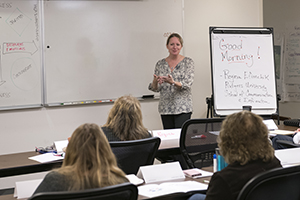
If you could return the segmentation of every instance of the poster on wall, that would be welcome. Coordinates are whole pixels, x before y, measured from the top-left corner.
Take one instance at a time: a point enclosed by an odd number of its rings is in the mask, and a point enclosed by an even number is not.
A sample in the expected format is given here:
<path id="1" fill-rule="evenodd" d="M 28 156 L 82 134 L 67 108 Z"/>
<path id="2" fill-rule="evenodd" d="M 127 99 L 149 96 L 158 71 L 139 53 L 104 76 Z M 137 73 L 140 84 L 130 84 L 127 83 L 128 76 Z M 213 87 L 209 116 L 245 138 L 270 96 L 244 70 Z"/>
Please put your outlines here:
<path id="1" fill-rule="evenodd" d="M 287 24 L 286 25 L 285 34 L 284 61 L 283 66 L 283 70 L 282 89 L 283 93 L 282 97 L 283 101 L 300 101 L 300 24 L 298 23 L 289 23 Z"/>

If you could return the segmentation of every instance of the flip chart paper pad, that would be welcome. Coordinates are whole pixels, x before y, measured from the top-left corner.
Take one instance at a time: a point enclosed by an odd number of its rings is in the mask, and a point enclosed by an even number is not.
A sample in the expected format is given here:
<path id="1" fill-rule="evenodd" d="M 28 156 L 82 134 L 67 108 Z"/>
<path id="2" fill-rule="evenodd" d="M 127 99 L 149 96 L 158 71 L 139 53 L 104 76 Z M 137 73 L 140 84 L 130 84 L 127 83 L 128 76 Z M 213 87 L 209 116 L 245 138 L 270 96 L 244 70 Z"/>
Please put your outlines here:
<path id="1" fill-rule="evenodd" d="M 172 163 L 161 164 L 146 166 L 140 167 L 137 175 L 139 178 L 143 178 L 145 182 L 146 183 L 161 182 L 165 181 L 178 180 L 184 180 L 185 178 L 185 176 L 179 163 L 180 162 L 174 162 Z"/>

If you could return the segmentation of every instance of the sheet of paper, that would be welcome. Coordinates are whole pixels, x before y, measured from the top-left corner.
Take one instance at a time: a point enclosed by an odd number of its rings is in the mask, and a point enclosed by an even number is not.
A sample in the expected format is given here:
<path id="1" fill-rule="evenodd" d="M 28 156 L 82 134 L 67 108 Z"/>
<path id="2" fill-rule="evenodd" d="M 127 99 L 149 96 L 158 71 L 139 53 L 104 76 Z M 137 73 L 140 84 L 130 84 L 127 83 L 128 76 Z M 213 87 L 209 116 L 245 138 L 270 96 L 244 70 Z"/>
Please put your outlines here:
<path id="1" fill-rule="evenodd" d="M 215 135 L 219 135 L 220 131 L 210 131 L 208 132 Z"/>
<path id="2" fill-rule="evenodd" d="M 278 129 L 278 128 L 273 119 L 269 119 L 267 120 L 263 120 L 263 123 L 267 126 L 268 130 L 274 130 Z"/>
<path id="3" fill-rule="evenodd" d="M 42 163 L 43 163 L 59 160 L 63 160 L 64 158 L 64 156 L 58 156 L 52 153 L 44 153 L 46 154 L 41 154 L 36 156 L 30 157 L 29 158 L 29 159 Z"/>
<path id="4" fill-rule="evenodd" d="M 282 130 L 276 129 L 278 130 L 275 130 L 269 131 L 269 134 L 272 135 L 290 135 L 294 134 L 294 131 Z"/>
<path id="5" fill-rule="evenodd" d="M 151 198 L 163 195 L 180 192 L 186 192 L 196 190 L 207 190 L 208 185 L 194 181 L 185 181 L 181 182 L 169 182 L 158 184 L 150 184 L 139 186 L 138 189 L 139 195 L 145 196 Z"/>
<path id="6" fill-rule="evenodd" d="M 55 141 L 54 144 L 57 151 L 57 153 L 62 153 L 63 152 L 63 148 L 67 147 L 68 143 L 68 140 L 63 140 L 61 141 Z"/>
<path id="7" fill-rule="evenodd" d="M 17 197 L 17 199 L 22 199 L 31 197 L 34 192 L 39 185 L 42 181 L 44 179 L 37 179 L 35 180 L 23 181 L 17 182 L 15 183 L 16 187 L 15 185 L 14 197 Z"/>
<path id="8" fill-rule="evenodd" d="M 127 176 L 126 174 L 126 178 L 130 181 L 129 182 L 135 185 L 139 185 L 145 182 L 144 181 L 144 180 L 137 177 L 136 175 L 132 174 L 128 174 Z"/>

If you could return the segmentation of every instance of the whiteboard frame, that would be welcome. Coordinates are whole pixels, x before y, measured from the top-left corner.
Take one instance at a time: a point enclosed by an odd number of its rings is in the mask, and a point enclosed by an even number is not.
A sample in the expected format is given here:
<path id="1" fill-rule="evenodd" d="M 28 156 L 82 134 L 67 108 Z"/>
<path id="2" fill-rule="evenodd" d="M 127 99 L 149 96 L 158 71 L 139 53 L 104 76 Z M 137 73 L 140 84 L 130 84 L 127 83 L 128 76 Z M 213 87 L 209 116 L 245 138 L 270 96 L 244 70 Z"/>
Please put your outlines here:
<path id="1" fill-rule="evenodd" d="M 40 27 L 38 30 L 40 35 L 39 38 L 39 47 L 38 52 L 40 53 L 39 57 L 39 59 L 40 57 L 38 66 L 40 71 L 40 89 L 41 101 L 39 101 L 35 103 L 22 104 L 12 105 L 0 106 L 0 111 L 15 110 L 25 109 L 40 108 L 44 107 L 44 89 L 43 85 L 44 81 L 44 69 L 43 64 L 44 62 L 42 48 L 44 42 L 43 37 L 43 32 L 42 30 L 43 24 L 42 16 L 43 17 L 42 3 L 43 5 L 42 1 L 36 0 L 30 0 L 29 2 L 34 1 L 32 2 L 36 2 L 38 6 L 37 6 L 39 10 L 38 11 L 38 26 Z M 0 45 L 0 54 L 2 54 L 1 43 Z M 3 55 L 0 55 L 0 63 L 1 61 L 1 56 Z M 1 62 L 0 64 L 1 66 Z"/>
<path id="2" fill-rule="evenodd" d="M 44 78 L 43 86 L 44 90 L 44 96 L 43 107 L 66 106 L 71 106 L 69 105 L 75 106 L 84 105 L 108 103 L 112 102 L 120 96 L 126 94 L 130 94 L 142 100 L 144 95 L 153 95 L 157 98 L 159 98 L 159 94 L 153 92 L 147 89 L 148 84 L 152 81 L 153 68 L 157 60 L 150 64 L 153 67 L 149 68 L 151 72 L 149 77 L 151 78 L 146 84 L 143 88 L 145 88 L 145 91 L 138 92 L 134 93 L 131 91 L 121 93 L 116 96 L 111 95 L 99 96 L 94 96 L 84 97 L 84 95 L 78 95 L 74 98 L 68 97 L 64 98 L 63 96 L 58 98 L 58 94 L 54 99 L 53 97 L 56 93 L 51 90 L 53 87 L 53 72 L 51 75 L 49 69 L 52 63 L 47 63 L 52 60 L 48 52 L 53 51 L 54 53 L 55 45 L 50 45 L 52 37 L 47 36 L 51 32 L 49 28 L 47 30 L 47 23 L 49 26 L 47 19 L 49 19 L 46 14 L 47 10 L 52 10 L 46 5 L 49 4 L 49 6 L 51 2 L 45 3 L 44 1 L 43 6 L 43 23 L 44 25 L 43 30 L 44 44 L 43 49 L 44 63 L 44 74 L 43 78 Z M 180 15 L 177 17 L 180 18 L 180 23 L 175 22 L 177 27 L 178 26 L 178 31 L 174 31 L 170 29 L 170 32 L 165 32 L 168 33 L 177 32 L 184 37 L 184 0 L 180 0 L 175 4 L 180 10 Z M 157 59 L 160 59 L 165 56 L 164 52 L 168 52 L 163 48 L 162 55 Z M 165 39 L 162 44 L 162 46 L 165 47 Z M 181 52 L 184 54 L 184 47 Z M 103 94 L 107 93 L 104 90 Z M 64 65 L 67 66 L 73 66 L 71 65 Z M 156 1 L 159 3 L 161 1 Z M 179 26 L 177 24 L 181 24 Z M 165 11 L 162 12 L 165 13 Z"/>
<path id="3" fill-rule="evenodd" d="M 214 116 L 226 116 L 236 112 L 242 111 L 242 107 L 241 109 L 217 109 L 215 105 L 216 99 L 214 81 L 214 69 L 213 62 L 214 64 L 212 41 L 212 34 L 216 33 L 219 34 L 271 34 L 272 40 L 273 51 L 274 71 L 274 77 L 275 75 L 275 66 L 274 45 L 274 39 L 273 28 L 271 27 L 209 27 L 210 47 L 211 70 L 212 94 L 212 98 L 213 110 Z M 270 116 L 273 114 L 278 114 L 278 99 L 276 83 L 276 77 L 274 83 L 274 84 L 276 103 L 276 107 L 272 108 L 260 109 L 256 108 L 252 108 L 252 112 L 262 116 Z"/>

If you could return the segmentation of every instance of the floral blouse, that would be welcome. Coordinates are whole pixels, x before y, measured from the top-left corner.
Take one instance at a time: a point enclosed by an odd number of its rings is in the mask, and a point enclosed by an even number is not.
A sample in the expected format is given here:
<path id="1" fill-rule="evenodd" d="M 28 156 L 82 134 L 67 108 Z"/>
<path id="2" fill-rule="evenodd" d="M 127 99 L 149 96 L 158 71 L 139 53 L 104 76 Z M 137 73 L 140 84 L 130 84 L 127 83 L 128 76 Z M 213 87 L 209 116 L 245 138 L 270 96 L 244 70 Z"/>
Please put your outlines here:
<path id="1" fill-rule="evenodd" d="M 192 98 L 191 87 L 193 83 L 194 79 L 194 63 L 191 58 L 185 57 L 182 61 L 178 63 L 172 73 L 168 64 L 165 59 L 159 60 L 156 64 L 154 72 L 157 76 L 166 76 L 169 74 L 172 76 L 175 82 L 180 82 L 183 87 L 179 88 L 168 83 L 158 84 L 157 90 L 152 89 L 152 83 L 150 83 L 148 89 L 155 92 L 160 92 L 160 98 L 158 110 L 160 114 L 165 115 L 172 114 L 176 114 L 187 113 L 192 112 Z"/>

